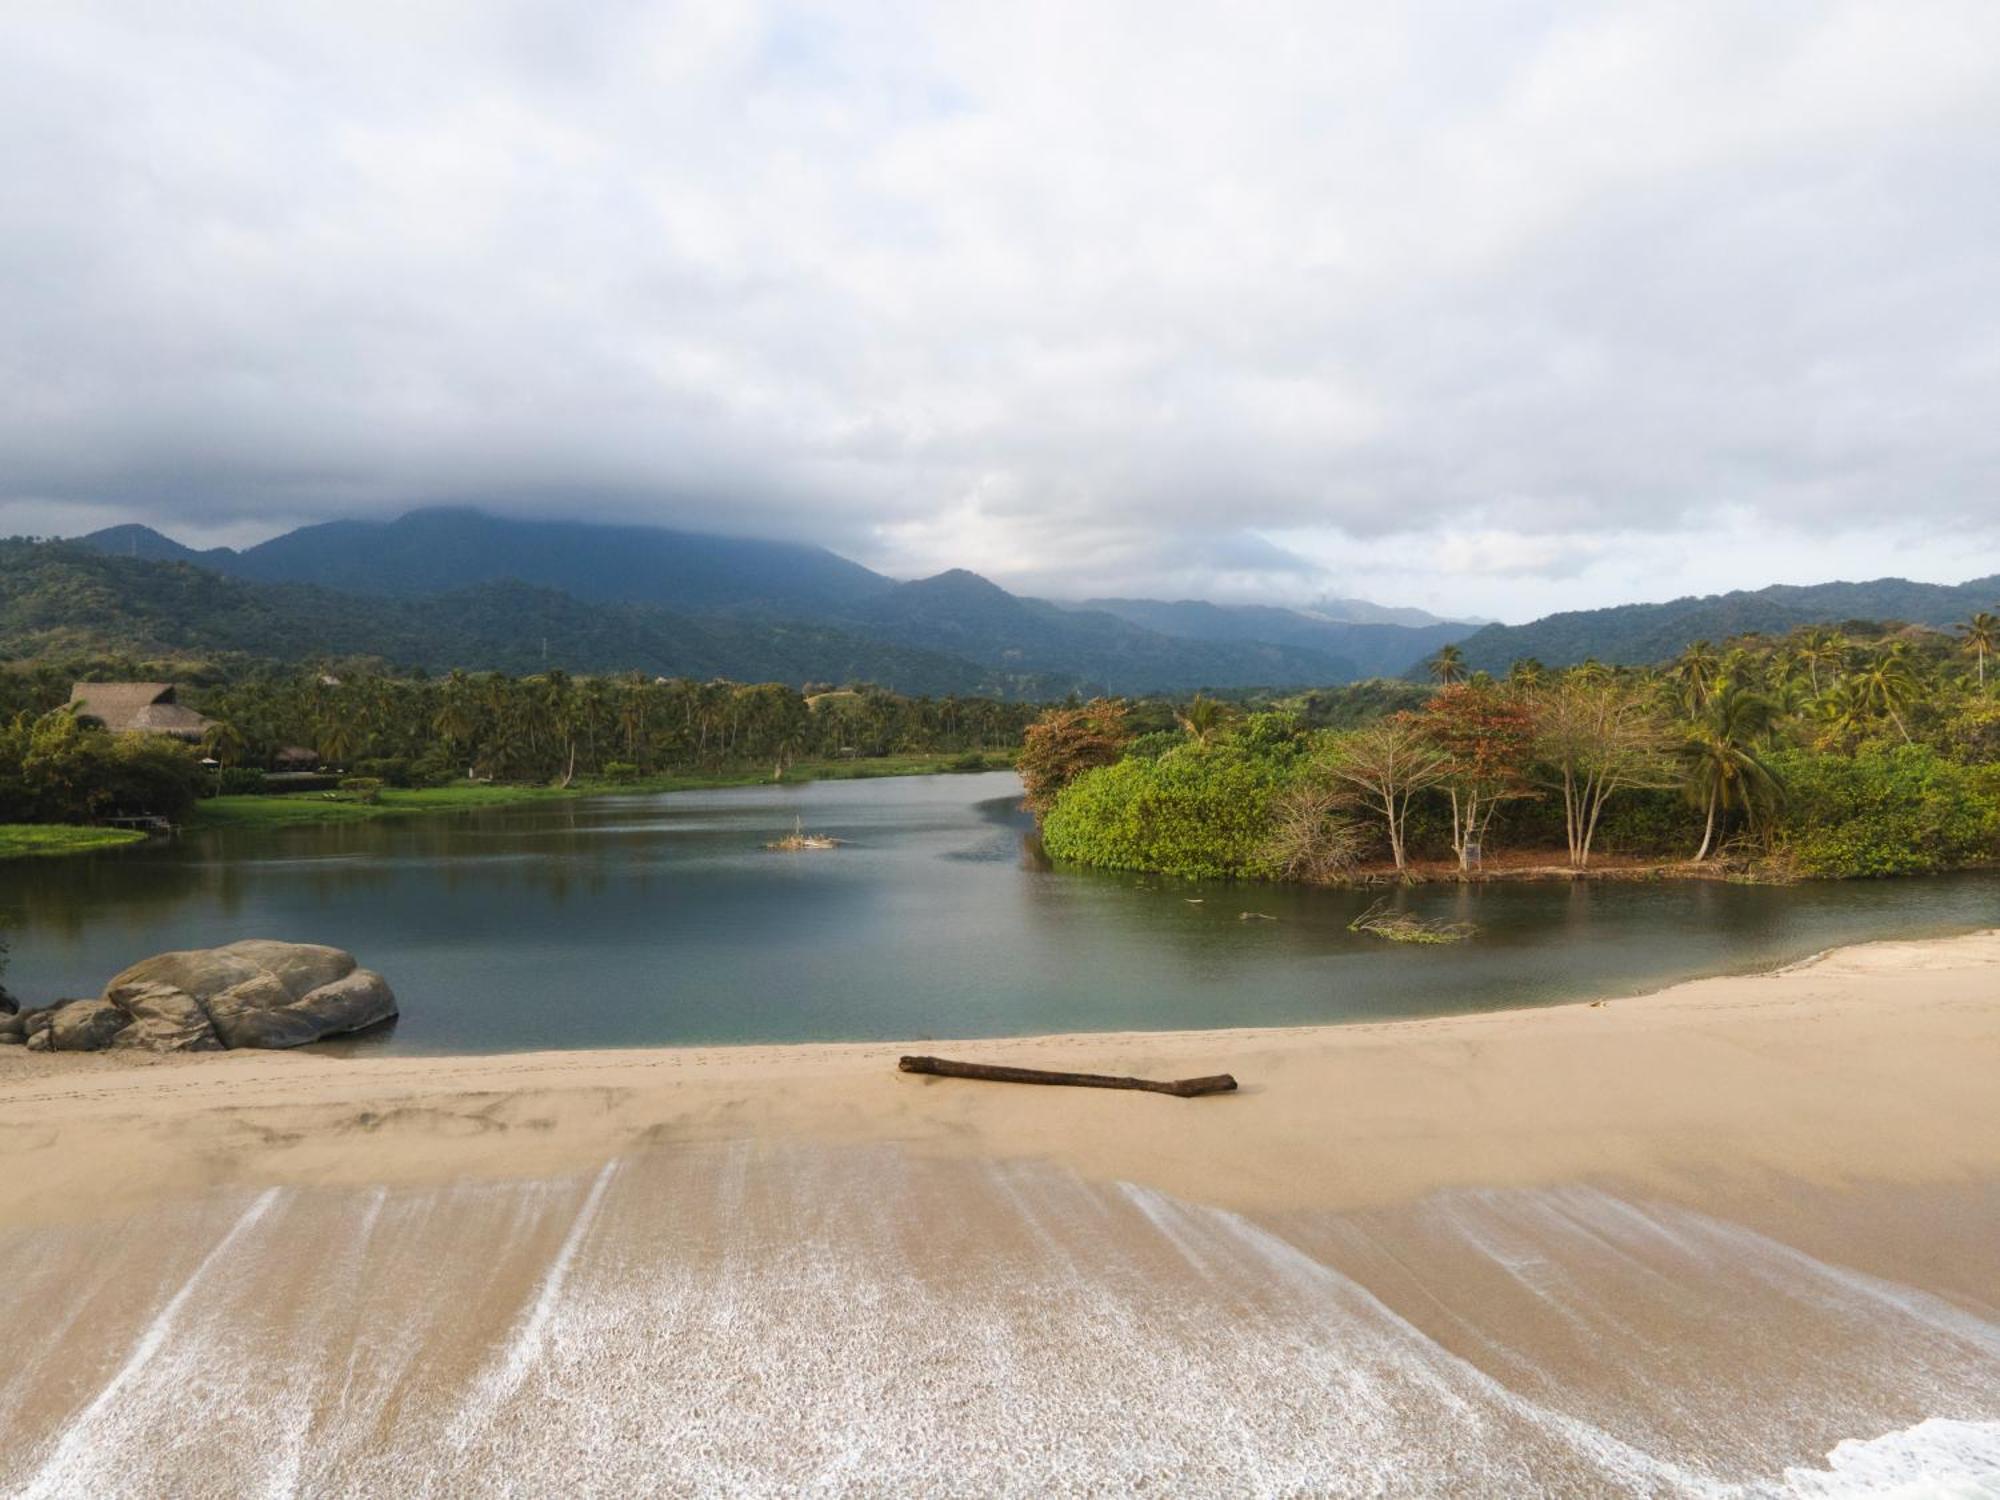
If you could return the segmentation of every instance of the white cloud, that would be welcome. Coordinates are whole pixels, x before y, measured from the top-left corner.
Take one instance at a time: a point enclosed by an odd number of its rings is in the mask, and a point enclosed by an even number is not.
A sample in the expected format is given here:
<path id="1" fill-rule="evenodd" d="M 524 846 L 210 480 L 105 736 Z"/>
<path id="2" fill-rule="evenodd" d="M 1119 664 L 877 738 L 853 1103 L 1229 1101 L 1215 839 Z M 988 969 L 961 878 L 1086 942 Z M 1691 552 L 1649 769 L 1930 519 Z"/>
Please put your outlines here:
<path id="1" fill-rule="evenodd" d="M 1586 595 L 1766 582 L 1802 567 L 1953 577 L 2000 569 L 1993 526 L 2000 423 L 2000 10 L 1981 0 L 1741 5 L 1715 0 L 1477 8 L 1446 4 L 1053 5 L 500 4 L 139 7 L 73 0 L 8 7 L 0 32 L 0 523 L 82 514 L 237 540 L 299 519 L 448 500 L 814 538 L 896 572 L 962 565 L 1060 592 L 1294 597 L 1338 590 L 1517 617 Z M 1719 526 L 1800 540 L 1723 557 L 1709 543 Z"/>

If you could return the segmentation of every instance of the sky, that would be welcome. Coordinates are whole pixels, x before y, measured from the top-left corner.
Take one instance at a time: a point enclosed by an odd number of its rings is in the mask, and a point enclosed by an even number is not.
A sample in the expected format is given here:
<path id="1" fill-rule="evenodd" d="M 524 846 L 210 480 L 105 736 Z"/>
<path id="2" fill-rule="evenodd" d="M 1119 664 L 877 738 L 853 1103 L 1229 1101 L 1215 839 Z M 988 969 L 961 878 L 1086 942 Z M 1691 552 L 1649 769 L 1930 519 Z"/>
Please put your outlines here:
<path id="1" fill-rule="evenodd" d="M 1949 582 L 2000 571 L 2000 6 L 1986 0 L 1430 3 L 666 4 L 10 0 L 0 30 L 0 533 L 68 534 L 135 519 L 193 543 L 246 543 L 306 522 L 442 503 L 815 541 L 898 577 L 964 565 L 1023 592 L 1299 603 L 1334 594 L 1507 619 L 1682 593 L 1892 574 Z"/>

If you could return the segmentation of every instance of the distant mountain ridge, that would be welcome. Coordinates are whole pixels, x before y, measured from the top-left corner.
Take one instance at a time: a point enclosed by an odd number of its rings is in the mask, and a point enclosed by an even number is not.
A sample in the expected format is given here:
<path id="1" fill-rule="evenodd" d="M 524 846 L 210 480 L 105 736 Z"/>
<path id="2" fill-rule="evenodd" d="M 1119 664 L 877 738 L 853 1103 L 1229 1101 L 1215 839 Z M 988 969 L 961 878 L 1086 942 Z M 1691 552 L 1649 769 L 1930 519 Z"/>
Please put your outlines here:
<path id="1" fill-rule="evenodd" d="M 1895 621 L 1947 629 L 1979 610 L 2000 609 L 2000 574 L 1953 585 L 1930 584 L 1895 578 L 1801 586 L 1775 585 L 1758 590 L 1560 613 L 1518 626 L 1490 625 L 1460 641 L 1469 668 L 1501 673 L 1516 659 L 1533 658 L 1553 668 L 1592 658 L 1616 665 L 1647 665 L 1669 660 L 1695 639 L 1718 642 L 1745 633 L 1781 634 L 1805 625 L 1837 625 L 1844 621 Z"/>
<path id="2" fill-rule="evenodd" d="M 1352 657 L 1312 640 L 1277 641 L 1159 631 L 1103 611 L 1069 609 L 1016 595 L 964 569 L 901 584 L 823 549 L 642 527 L 509 520 L 463 509 L 433 509 L 385 522 L 336 522 L 302 528 L 251 548 L 195 550 L 142 526 L 113 527 L 80 539 L 82 545 L 122 558 L 177 563 L 256 583 L 310 585 L 351 595 L 413 600 L 516 581 L 588 603 L 666 609 L 685 619 L 803 625 L 967 664 L 998 692 L 1172 692 L 1264 686 L 1332 685 L 1363 671 Z M 1392 655 L 1399 670 L 1424 643 L 1414 639 Z"/>
<path id="3" fill-rule="evenodd" d="M 920 694 L 1060 695 L 1068 684 L 1004 679 L 977 664 L 937 652 L 857 637 L 828 626 L 717 617 L 694 618 L 647 606 L 594 603 L 516 581 L 481 584 L 419 599 L 358 596 L 309 584 L 265 585 L 183 562 L 107 554 L 72 544 L 0 541 L 0 652 L 15 659 L 107 654 L 149 659 L 210 659 L 235 655 L 293 661 L 350 656 L 376 657 L 402 668 L 492 670 L 518 674 L 558 667 L 577 673 L 620 673 L 794 683 L 870 680 Z"/>
<path id="4" fill-rule="evenodd" d="M 311 653 L 315 632 L 331 632 L 317 648 L 377 654 L 405 665 L 449 664 L 533 671 L 542 662 L 591 672 L 632 668 L 668 675 L 751 675 L 775 681 L 867 679 L 911 691 L 979 691 L 1018 697 L 1330 686 L 1368 676 L 1415 675 L 1442 644 L 1460 642 L 1472 668 L 1500 672 L 1521 656 L 1559 667 L 1589 658 L 1639 665 L 1669 659 L 1692 640 L 1860 618 L 1946 626 L 2000 604 L 2000 577 L 1950 587 L 1897 580 L 1793 586 L 1552 615 L 1525 625 L 1477 627 L 1362 601 L 1329 599 L 1310 609 L 1119 598 L 1060 603 L 1020 596 L 962 568 L 901 583 L 821 548 L 651 528 L 562 521 L 514 521 L 467 509 L 429 509 L 384 522 L 341 521 L 305 527 L 247 549 L 192 549 L 142 525 L 110 528 L 79 540 L 93 554 L 273 590 L 313 589 L 313 631 L 292 631 L 270 593 L 189 596 L 189 609 L 218 611 L 179 622 L 158 611 L 139 622 L 114 607 L 121 585 L 162 596 L 172 591 L 135 573 L 91 580 L 118 631 L 195 649 L 250 651 L 254 633 L 226 622 L 266 618 L 270 641 Z M 81 640 L 88 613 L 63 622 L 62 639 Z M 1339 611 L 1398 616 L 1399 620 L 1332 618 Z"/>
<path id="5" fill-rule="evenodd" d="M 1384 606 L 1367 600 L 1329 596 L 1299 609 L 1298 613 L 1331 621 L 1354 624 L 1388 624 L 1418 627 L 1438 625 L 1481 626 L 1495 622 L 1487 617 L 1469 615 L 1446 617 L 1418 608 L 1406 606 Z"/>
<path id="6" fill-rule="evenodd" d="M 343 520 L 302 527 L 241 551 L 227 548 L 196 551 L 141 525 L 115 527 L 78 539 L 103 552 L 193 564 L 261 583 L 309 583 L 352 593 L 415 597 L 493 582 L 516 581 L 557 589 L 586 601 L 650 604 L 687 613 L 776 605 L 813 610 L 853 604 L 894 587 L 894 581 L 822 548 L 639 526 L 509 520 L 462 508 L 431 508 L 384 522 Z"/>
<path id="7" fill-rule="evenodd" d="M 1297 610 L 1271 606 L 1222 606 L 1207 602 L 1108 598 L 1082 601 L 1074 609 L 1100 611 L 1149 630 L 1189 640 L 1213 642 L 1263 642 L 1318 653 L 1347 664 L 1351 678 L 1400 675 L 1409 670 L 1413 663 L 1449 642 L 1461 639 L 1471 627 L 1465 622 L 1438 622 L 1422 626 L 1333 620 Z"/>

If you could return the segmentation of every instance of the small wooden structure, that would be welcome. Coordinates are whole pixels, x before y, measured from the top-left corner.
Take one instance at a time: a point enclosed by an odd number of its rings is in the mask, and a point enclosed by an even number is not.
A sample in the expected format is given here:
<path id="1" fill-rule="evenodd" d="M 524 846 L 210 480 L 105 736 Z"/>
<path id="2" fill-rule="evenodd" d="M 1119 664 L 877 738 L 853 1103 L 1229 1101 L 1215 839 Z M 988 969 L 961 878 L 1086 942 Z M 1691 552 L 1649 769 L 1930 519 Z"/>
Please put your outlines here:
<path id="1" fill-rule="evenodd" d="M 95 719 L 112 733 L 156 733 L 190 743 L 201 742 L 213 721 L 177 703 L 177 687 L 171 683 L 115 682 L 78 682 L 74 684 L 68 701 L 80 716 Z"/>

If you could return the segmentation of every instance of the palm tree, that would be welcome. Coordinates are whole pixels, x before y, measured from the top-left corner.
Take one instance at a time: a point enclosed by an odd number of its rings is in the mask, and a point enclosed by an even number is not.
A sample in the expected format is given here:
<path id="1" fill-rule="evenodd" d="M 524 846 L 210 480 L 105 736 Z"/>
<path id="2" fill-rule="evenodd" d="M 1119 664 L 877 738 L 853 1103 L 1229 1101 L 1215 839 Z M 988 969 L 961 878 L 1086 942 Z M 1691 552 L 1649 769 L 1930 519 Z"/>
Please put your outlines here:
<path id="1" fill-rule="evenodd" d="M 1176 721 L 1184 732 L 1199 744 L 1207 745 L 1228 724 L 1230 717 L 1229 707 L 1215 699 L 1197 693 L 1184 710 L 1176 713 Z"/>
<path id="2" fill-rule="evenodd" d="M 1824 727 L 1820 739 L 1823 747 L 1832 744 L 1850 747 L 1867 732 L 1871 719 L 1871 713 L 1860 684 L 1857 679 L 1849 678 L 1830 687 L 1813 702 L 1811 711 Z"/>
<path id="3" fill-rule="evenodd" d="M 320 724 L 317 735 L 317 749 L 330 765 L 343 766 L 360 742 L 360 730 L 354 719 L 346 714 L 335 712 L 329 714 Z"/>
<path id="4" fill-rule="evenodd" d="M 1839 633 L 1825 627 L 1811 627 L 1800 637 L 1796 651 L 1796 658 L 1806 666 L 1815 696 L 1821 691 L 1820 668 L 1825 667 L 1834 678 L 1846 661 L 1849 647 L 1846 638 Z"/>
<path id="5" fill-rule="evenodd" d="M 1670 670 L 1669 676 L 1679 684 L 1684 705 L 1690 714 L 1697 714 L 1704 710 L 1723 673 L 1723 663 L 1708 640 L 1697 640 L 1685 648 Z"/>
<path id="6" fill-rule="evenodd" d="M 1782 784 L 1774 771 L 1760 758 L 1756 746 L 1768 734 L 1773 718 L 1773 704 L 1761 695 L 1727 683 L 1714 693 L 1700 717 L 1691 725 L 1678 751 L 1684 773 L 1684 790 L 1692 804 L 1706 808 L 1704 835 L 1695 862 L 1706 861 L 1714 841 L 1719 815 L 1741 809 L 1754 828 L 1760 811 L 1775 805 L 1783 796 Z"/>
<path id="7" fill-rule="evenodd" d="M 1989 612 L 1981 611 L 1974 614 L 1966 624 L 1960 627 L 1961 648 L 1976 654 L 1979 686 L 1982 693 L 1985 688 L 1985 660 L 1989 653 L 2000 649 L 2000 618 Z"/>
<path id="8" fill-rule="evenodd" d="M 1448 686 L 1463 680 L 1467 675 L 1463 650 L 1457 644 L 1445 644 L 1426 663 L 1430 675 L 1440 686 Z"/>
<path id="9" fill-rule="evenodd" d="M 1518 687 L 1531 688 L 1540 684 L 1546 676 L 1546 668 L 1539 659 L 1532 657 L 1523 657 L 1512 662 L 1507 672 L 1507 682 Z"/>
<path id="10" fill-rule="evenodd" d="M 1911 737 L 1899 711 L 1916 694 L 1916 681 L 1909 663 L 1909 647 L 1906 641 L 1897 641 L 1876 655 L 1855 678 L 1860 699 L 1871 710 L 1886 714 L 1895 724 L 1906 743 L 1911 743 Z"/>
<path id="11" fill-rule="evenodd" d="M 212 723 L 204 733 L 202 744 L 203 751 L 221 766 L 233 766 L 239 761 L 246 747 L 245 738 L 232 723 L 218 720 Z"/>
<path id="12" fill-rule="evenodd" d="M 461 669 L 453 669 L 443 683 L 438 707 L 431 726 L 444 740 L 455 759 L 463 759 L 477 733 L 479 726 L 479 709 L 473 684 Z"/>

